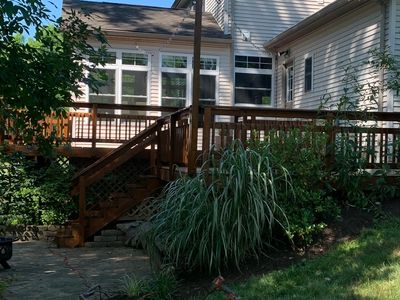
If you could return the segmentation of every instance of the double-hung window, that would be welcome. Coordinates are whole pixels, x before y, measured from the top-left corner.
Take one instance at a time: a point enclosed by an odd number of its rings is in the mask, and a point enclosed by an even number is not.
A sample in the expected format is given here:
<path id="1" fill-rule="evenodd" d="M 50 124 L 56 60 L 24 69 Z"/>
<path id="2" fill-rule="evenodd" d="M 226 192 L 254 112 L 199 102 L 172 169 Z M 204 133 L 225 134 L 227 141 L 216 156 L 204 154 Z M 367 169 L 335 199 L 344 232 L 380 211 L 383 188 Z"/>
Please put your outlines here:
<path id="1" fill-rule="evenodd" d="M 109 52 L 109 57 L 107 58 L 105 66 L 99 66 L 93 75 L 100 79 L 100 84 L 98 90 L 90 89 L 88 95 L 89 102 L 94 103 L 103 103 L 135 105 L 146 105 L 148 102 L 149 75 L 150 63 L 148 54 L 131 52 L 124 50 L 120 50 L 115 52 Z M 121 113 L 121 111 L 106 110 L 102 110 L 103 113 Z M 129 111 L 122 111 L 122 114 L 129 113 Z"/>
<path id="2" fill-rule="evenodd" d="M 191 91 L 192 93 L 191 79 L 193 75 L 193 61 L 192 56 L 180 54 L 161 54 L 161 106 L 184 107 L 191 104 Z M 212 104 L 216 103 L 217 93 L 218 62 L 217 58 L 207 57 L 201 57 L 200 76 L 200 101 L 206 104 Z"/>
<path id="3" fill-rule="evenodd" d="M 161 106 L 181 107 L 185 107 L 187 102 L 188 90 L 188 83 L 189 65 L 190 61 L 188 56 L 184 55 L 161 55 Z"/>
<path id="4" fill-rule="evenodd" d="M 211 105 L 215 105 L 216 101 L 217 91 L 218 63 L 218 61 L 216 58 L 206 57 L 202 57 L 200 61 L 200 102 L 204 104 Z"/>
<path id="5" fill-rule="evenodd" d="M 242 56 L 237 55 L 235 58 L 235 104 L 242 104 L 265 105 L 269 106 L 272 105 L 271 95 L 272 93 L 272 58 L 268 57 Z"/>

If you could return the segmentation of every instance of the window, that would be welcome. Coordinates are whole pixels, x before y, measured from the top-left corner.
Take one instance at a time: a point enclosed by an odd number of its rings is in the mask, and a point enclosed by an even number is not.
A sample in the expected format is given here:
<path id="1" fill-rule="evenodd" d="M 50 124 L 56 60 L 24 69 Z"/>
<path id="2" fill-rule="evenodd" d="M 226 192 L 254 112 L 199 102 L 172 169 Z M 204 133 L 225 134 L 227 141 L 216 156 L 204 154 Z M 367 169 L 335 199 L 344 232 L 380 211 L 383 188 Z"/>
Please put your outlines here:
<path id="1" fill-rule="evenodd" d="M 105 70 L 97 70 L 92 74 L 95 79 L 99 81 L 99 85 L 98 90 L 90 89 L 89 96 L 89 103 L 115 103 L 116 99 L 116 81 L 115 83 L 116 77 L 116 70 Z M 101 110 L 102 113 L 113 113 L 113 110 Z"/>
<path id="2" fill-rule="evenodd" d="M 91 88 L 87 97 L 90 103 L 109 103 L 133 105 L 146 105 L 148 102 L 148 83 L 149 61 L 149 55 L 147 54 L 122 51 L 119 50 L 114 52 L 110 52 L 106 59 L 105 57 L 106 62 L 105 66 L 99 66 L 93 75 L 93 76 L 101 79 L 101 84 L 97 93 Z M 119 113 L 126 114 L 135 112 L 128 111 L 100 110 L 103 113 Z"/>
<path id="3" fill-rule="evenodd" d="M 187 91 L 187 74 L 174 73 L 162 72 L 162 99 L 161 106 L 183 107 L 186 105 Z"/>
<path id="4" fill-rule="evenodd" d="M 216 99 L 217 88 L 218 62 L 216 58 L 202 57 L 200 61 L 200 103 L 208 105 L 215 105 Z"/>
<path id="5" fill-rule="evenodd" d="M 189 84 L 193 75 L 193 60 L 191 56 L 185 55 L 176 55 L 170 54 L 166 55 L 162 54 L 161 57 L 161 106 L 183 107 L 189 104 L 189 100 L 191 95 L 191 90 Z M 208 57 L 202 57 L 200 63 L 200 101 L 205 104 L 214 104 L 217 97 L 218 60 L 216 58 Z"/>
<path id="6" fill-rule="evenodd" d="M 287 66 L 286 71 L 286 100 L 287 102 L 291 102 L 293 101 L 294 87 L 294 69 L 293 64 L 291 64 Z"/>
<path id="7" fill-rule="evenodd" d="M 304 88 L 305 92 L 307 92 L 312 91 L 313 87 L 313 64 L 312 57 L 309 57 L 305 59 L 305 77 Z"/>
<path id="8" fill-rule="evenodd" d="M 269 106 L 272 105 L 271 95 L 272 93 L 272 58 L 264 57 L 240 56 L 235 56 L 235 104 L 244 104 L 265 105 Z"/>

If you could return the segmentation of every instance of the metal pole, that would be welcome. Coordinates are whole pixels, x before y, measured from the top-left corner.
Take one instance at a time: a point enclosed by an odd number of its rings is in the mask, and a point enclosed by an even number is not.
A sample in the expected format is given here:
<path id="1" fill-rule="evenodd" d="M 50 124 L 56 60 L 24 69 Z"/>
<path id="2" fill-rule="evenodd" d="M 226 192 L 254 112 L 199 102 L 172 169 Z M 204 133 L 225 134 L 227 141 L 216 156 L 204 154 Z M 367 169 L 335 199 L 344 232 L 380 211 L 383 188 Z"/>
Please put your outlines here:
<path id="1" fill-rule="evenodd" d="M 191 125 L 190 129 L 191 133 L 190 146 L 189 156 L 188 173 L 190 175 L 196 175 L 197 146 L 198 140 L 199 111 L 200 87 L 200 68 L 201 46 L 202 24 L 202 18 L 203 0 L 196 0 L 196 6 L 194 36 L 194 40 L 193 83 L 192 108 L 191 121 Z"/>

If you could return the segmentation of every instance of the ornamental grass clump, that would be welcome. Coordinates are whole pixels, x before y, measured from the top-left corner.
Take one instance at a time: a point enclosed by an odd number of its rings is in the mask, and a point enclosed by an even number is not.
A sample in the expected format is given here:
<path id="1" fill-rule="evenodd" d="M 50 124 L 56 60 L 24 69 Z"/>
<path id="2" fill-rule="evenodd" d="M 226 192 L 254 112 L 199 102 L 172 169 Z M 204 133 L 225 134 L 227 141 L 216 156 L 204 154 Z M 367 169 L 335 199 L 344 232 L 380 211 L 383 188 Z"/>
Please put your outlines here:
<path id="1" fill-rule="evenodd" d="M 212 153 L 208 162 L 210 166 L 209 177 L 204 171 L 192 178 L 183 176 L 167 185 L 160 199 L 159 213 L 153 219 L 154 227 L 150 238 L 161 247 L 167 261 L 180 268 L 187 270 L 198 270 L 218 271 L 223 267 L 239 266 L 242 261 L 250 256 L 257 256 L 264 249 L 269 246 L 275 231 L 285 232 L 287 227 L 287 221 L 284 213 L 278 204 L 279 201 L 277 187 L 290 191 L 290 179 L 287 172 L 283 167 L 271 164 L 267 147 L 262 150 L 256 151 L 244 148 L 240 141 L 234 141 L 230 148 L 221 153 Z"/>

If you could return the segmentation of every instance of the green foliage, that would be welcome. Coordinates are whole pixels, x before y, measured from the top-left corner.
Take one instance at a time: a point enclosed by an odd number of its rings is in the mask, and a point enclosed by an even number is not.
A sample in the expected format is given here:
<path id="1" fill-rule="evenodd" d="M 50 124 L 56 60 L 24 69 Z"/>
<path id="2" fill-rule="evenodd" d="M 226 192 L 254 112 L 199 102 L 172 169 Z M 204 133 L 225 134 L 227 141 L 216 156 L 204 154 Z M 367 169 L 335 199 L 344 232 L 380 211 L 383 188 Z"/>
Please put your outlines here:
<path id="1" fill-rule="evenodd" d="M 178 281 L 177 281 L 172 268 L 166 268 L 154 274 L 151 278 L 146 280 L 142 280 L 128 275 L 124 276 L 122 280 L 121 294 L 125 296 L 131 297 L 135 299 L 141 297 L 140 299 L 153 300 L 168 300 L 175 299 L 175 295 L 178 287 Z"/>
<path id="2" fill-rule="evenodd" d="M 223 267 L 235 265 L 238 269 L 241 262 L 250 255 L 258 255 L 265 247 L 270 245 L 270 241 L 276 232 L 285 231 L 288 227 L 286 218 L 279 205 L 280 197 L 290 193 L 290 179 L 285 169 L 278 165 L 274 165 L 270 159 L 268 149 L 264 149 L 260 152 L 244 148 L 239 141 L 234 141 L 230 148 L 221 153 L 213 153 L 209 162 L 211 166 L 209 175 L 201 173 L 192 178 L 182 177 L 168 184 L 161 197 L 160 202 L 159 212 L 154 219 L 153 242 L 163 246 L 167 261 L 178 267 L 186 269 L 199 269 L 211 271 L 219 270 Z M 276 189 L 278 185 L 286 189 L 278 194 Z"/>
<path id="3" fill-rule="evenodd" d="M 325 227 L 325 223 L 340 216 L 340 210 L 338 204 L 329 194 L 326 190 L 325 180 L 329 176 L 325 167 L 326 143 L 326 134 L 317 132 L 311 127 L 302 130 L 294 129 L 287 132 L 271 132 L 265 141 L 253 140 L 249 145 L 250 149 L 263 152 L 267 150 L 268 154 L 274 165 L 283 165 L 288 172 L 292 180 L 293 193 L 287 197 L 280 197 L 281 201 L 279 204 L 285 212 L 289 224 L 288 233 L 296 245 L 300 246 L 311 243 L 315 234 L 319 232 Z M 285 192 L 285 189 L 279 188 L 278 192 Z"/>
<path id="4" fill-rule="evenodd" d="M 72 176 L 72 168 L 67 164 L 62 164 L 59 160 L 53 161 L 48 167 L 40 167 L 33 161 L 18 153 L 11 155 L 0 153 L 0 224 L 12 225 L 23 224 L 62 224 L 76 211 L 76 207 L 69 194 L 69 183 Z"/>
<path id="5" fill-rule="evenodd" d="M 49 16 L 49 12 L 41 0 L 5 0 L 0 2 L 1 21 L 0 32 L 0 92 L 0 130 L 5 130 L 5 118 L 13 121 L 8 130 L 16 135 L 26 143 L 38 143 L 41 151 L 48 152 L 53 144 L 60 142 L 54 133 L 49 135 L 44 134 L 47 125 L 41 121 L 53 111 L 57 115 L 64 115 L 64 107 L 73 103 L 72 97 L 81 95 L 80 82 L 91 83 L 91 78 L 86 78 L 86 72 L 94 69 L 97 64 L 103 62 L 102 58 L 105 54 L 105 39 L 99 28 L 93 28 L 82 21 L 87 16 L 73 11 L 65 13 L 62 19 L 53 22 Z M 34 27 L 36 31 L 35 40 L 26 42 L 20 36 L 28 31 L 30 26 Z M 95 38 L 100 44 L 99 50 L 94 49 L 88 42 L 89 38 Z M 97 57 L 92 64 L 84 63 L 84 58 L 89 56 Z M 52 22 L 52 26 L 44 26 L 43 22 Z"/>

